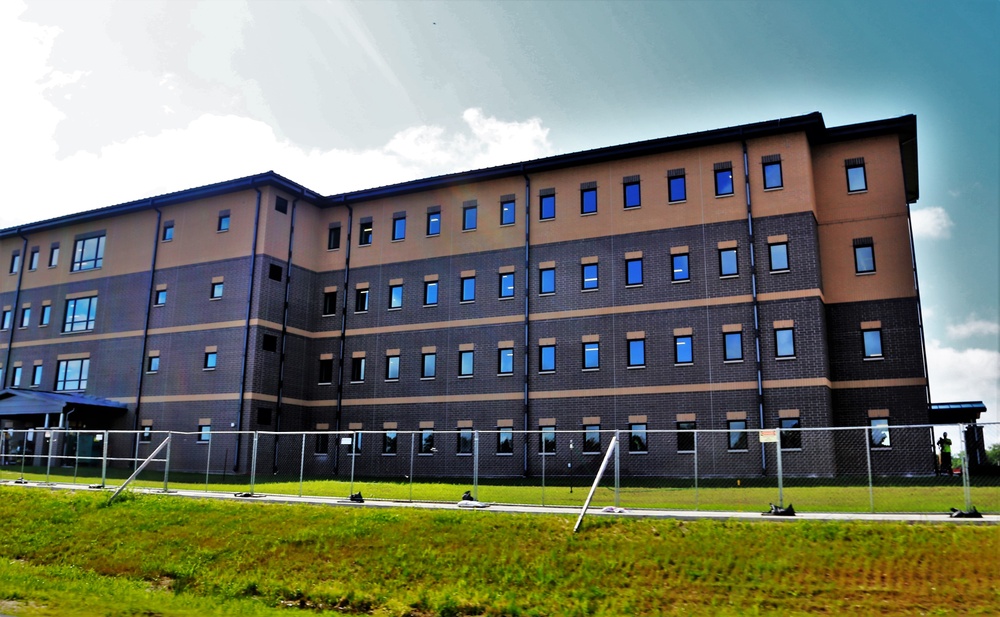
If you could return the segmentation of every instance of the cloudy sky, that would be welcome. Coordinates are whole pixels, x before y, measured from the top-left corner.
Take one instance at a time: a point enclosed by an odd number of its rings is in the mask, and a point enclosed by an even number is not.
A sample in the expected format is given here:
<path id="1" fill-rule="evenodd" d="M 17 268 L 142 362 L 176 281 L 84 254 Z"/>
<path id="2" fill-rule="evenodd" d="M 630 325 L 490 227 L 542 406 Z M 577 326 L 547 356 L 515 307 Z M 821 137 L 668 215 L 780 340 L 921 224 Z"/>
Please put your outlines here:
<path id="1" fill-rule="evenodd" d="M 996 422 L 1000 381 L 1000 41 L 1000 2 L 985 0 L 946 3 L 890 0 L 585 2 L 509 2 L 83 1 L 65 2 L 6 0 L 0 3 L 0 138 L 5 197 L 0 213 L 1 228 L 270 170 L 325 194 L 568 152 L 820 111 L 829 126 L 914 114 L 918 117 L 921 198 L 912 211 L 934 401 L 984 400 Z"/>

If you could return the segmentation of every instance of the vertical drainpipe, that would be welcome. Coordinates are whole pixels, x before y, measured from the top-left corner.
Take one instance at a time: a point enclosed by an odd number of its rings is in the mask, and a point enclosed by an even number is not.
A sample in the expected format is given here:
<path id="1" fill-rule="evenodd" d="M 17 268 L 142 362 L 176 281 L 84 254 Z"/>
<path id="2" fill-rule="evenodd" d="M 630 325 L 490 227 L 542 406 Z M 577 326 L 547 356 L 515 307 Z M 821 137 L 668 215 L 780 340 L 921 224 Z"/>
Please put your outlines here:
<path id="1" fill-rule="evenodd" d="M 349 215 L 346 238 L 345 269 L 343 285 L 344 287 L 340 339 L 338 380 L 337 399 L 335 417 L 335 431 L 339 432 L 341 427 L 344 374 L 344 356 L 346 337 L 346 325 L 348 309 L 348 290 L 350 271 L 351 242 L 353 225 L 353 209 L 342 194 L 341 202 L 348 210 Z M 339 439 L 336 438 L 334 467 L 333 474 L 337 475 L 339 468 Z"/>
<path id="2" fill-rule="evenodd" d="M 529 325 L 529 306 L 530 290 L 529 286 L 530 262 L 529 252 L 530 248 L 530 178 L 524 171 L 524 165 L 522 164 L 522 171 L 525 182 L 525 271 L 524 278 L 525 282 L 524 307 L 524 339 L 523 362 L 524 367 L 523 396 L 524 439 L 523 474 L 528 476 L 529 442 L 529 414 L 530 410 L 529 395 L 529 338 L 530 334 Z"/>
<path id="3" fill-rule="evenodd" d="M 14 335 L 16 328 L 17 313 L 19 302 L 19 298 L 21 290 L 23 273 L 26 265 L 28 239 L 23 234 L 20 227 L 17 232 L 23 241 L 21 253 L 20 266 L 18 270 L 18 277 L 14 300 L 12 307 L 10 329 L 5 357 L 4 368 L 5 370 L 2 382 L 0 382 L 0 389 L 4 388 L 9 374 L 13 373 L 10 369 L 10 360 Z"/>
<path id="4" fill-rule="evenodd" d="M 160 229 L 162 214 L 159 208 L 153 208 L 157 215 L 149 276 L 149 282 L 147 292 L 147 302 L 144 320 L 136 398 L 136 404 L 134 415 L 133 431 L 138 431 L 140 419 L 141 395 L 144 381 L 146 354 L 148 342 L 148 334 L 155 281 L 155 271 L 160 239 Z M 134 454 L 135 464 L 138 464 L 138 440 L 136 440 Z M 149 205 L 154 204 L 151 199 Z"/>
<path id="5" fill-rule="evenodd" d="M 299 198 L 297 197 L 292 200 L 290 223 L 284 292 L 283 310 L 279 359 L 277 398 L 275 412 L 275 433 L 281 433 L 281 414 L 283 395 L 283 385 L 285 352 L 289 307 L 289 299 L 292 270 L 293 247 L 296 209 Z M 272 474 L 278 474 L 278 443 L 280 435 L 275 435 L 273 442 L 273 455 Z"/>
<path id="6" fill-rule="evenodd" d="M 257 243 L 258 237 L 260 212 L 262 193 L 259 188 L 253 187 L 257 194 L 251 251 L 251 256 L 249 272 L 250 278 L 248 288 L 244 338 L 241 365 L 241 377 L 239 393 L 239 403 L 237 415 L 237 430 L 233 469 L 234 473 L 238 472 L 240 467 L 241 445 L 241 435 L 245 397 L 247 366 L 247 357 L 249 345 L 250 324 L 252 313 L 252 302 L 256 276 L 255 272 Z"/>
<path id="7" fill-rule="evenodd" d="M 747 219 L 751 266 L 751 279 L 754 322 L 754 348 L 757 379 L 757 398 L 759 418 L 759 429 L 765 428 L 764 400 L 762 382 L 762 369 L 760 335 L 760 325 L 759 304 L 757 282 L 757 269 L 755 251 L 755 240 L 751 200 L 750 179 L 747 143 L 742 139 L 742 148 L 745 184 L 745 195 L 747 211 Z M 767 463 L 765 445 L 761 442 L 761 474 L 766 473 Z"/>

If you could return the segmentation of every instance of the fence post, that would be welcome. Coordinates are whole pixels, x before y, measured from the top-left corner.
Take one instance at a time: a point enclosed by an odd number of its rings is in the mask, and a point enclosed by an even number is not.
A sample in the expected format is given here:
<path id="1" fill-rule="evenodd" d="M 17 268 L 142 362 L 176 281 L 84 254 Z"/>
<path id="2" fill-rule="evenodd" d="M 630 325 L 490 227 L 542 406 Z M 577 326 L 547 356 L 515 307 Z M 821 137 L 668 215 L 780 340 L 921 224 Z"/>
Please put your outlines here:
<path id="1" fill-rule="evenodd" d="M 205 481 L 205 492 L 207 493 L 209 490 L 209 484 L 210 464 L 211 456 L 212 440 L 210 439 L 208 443 L 207 452 L 206 462 Z"/>
<path id="2" fill-rule="evenodd" d="M 49 439 L 47 456 L 46 473 L 46 483 L 50 483 L 50 472 L 51 468 L 53 444 L 56 442 L 56 432 L 50 428 L 45 431 L 49 434 Z M 45 438 L 45 432 L 41 437 Z"/>
<path id="3" fill-rule="evenodd" d="M 868 478 L 868 483 L 870 502 L 870 508 L 872 513 L 875 513 L 875 509 L 873 487 L 873 477 L 871 455 L 871 435 L 868 430 L 862 429 L 863 435 L 863 439 L 866 445 L 867 468 Z"/>
<path id="4" fill-rule="evenodd" d="M 163 491 L 166 493 L 169 489 L 168 486 L 169 470 L 171 458 L 171 449 L 172 439 L 169 439 L 167 444 L 164 474 L 164 487 Z"/>
<path id="5" fill-rule="evenodd" d="M 614 502 L 616 508 L 620 507 L 620 448 L 615 447 L 615 497 Z M 616 443 L 620 443 L 620 432 L 617 428 L 614 434 Z"/>
<path id="6" fill-rule="evenodd" d="M 698 469 L 698 437 L 699 433 L 696 429 L 693 436 L 694 438 L 694 477 L 695 499 L 695 509 L 696 511 L 700 509 L 698 476 L 699 476 Z"/>
<path id="7" fill-rule="evenodd" d="M 410 464 L 409 485 L 409 501 L 412 502 L 413 500 L 414 461 L 415 439 L 415 433 L 411 432 Z"/>
<path id="8" fill-rule="evenodd" d="M 109 437 L 108 432 L 106 429 L 103 434 L 103 446 L 102 463 L 101 488 L 104 488 L 106 484 L 106 478 L 108 454 L 109 442 Z"/>
<path id="9" fill-rule="evenodd" d="M 972 506 L 971 495 L 971 488 L 969 476 L 969 467 L 968 463 L 969 455 L 967 447 L 966 434 L 967 425 L 959 425 L 960 435 L 962 442 L 962 477 L 966 512 L 970 511 Z"/>
<path id="10" fill-rule="evenodd" d="M 254 431 L 253 436 L 253 446 L 251 470 L 250 487 L 249 493 L 253 496 L 255 487 L 255 480 L 257 463 L 258 453 L 258 442 L 259 432 Z"/>
<path id="11" fill-rule="evenodd" d="M 779 438 L 776 444 L 776 461 L 778 481 L 779 499 L 779 507 L 783 508 L 783 480 L 782 457 L 781 453 L 782 445 L 781 437 L 782 439 L 781 429 L 779 429 Z"/>
<path id="12" fill-rule="evenodd" d="M 80 454 L 80 442 L 81 432 L 77 432 L 76 445 L 76 450 L 74 456 L 74 469 L 73 484 L 75 485 L 77 480 L 78 474 L 78 470 Z"/>
<path id="13" fill-rule="evenodd" d="M 299 493 L 299 497 L 302 497 L 303 491 L 304 465 L 304 456 L 306 441 L 306 435 L 307 434 L 303 433 L 301 442 L 300 463 Z"/>
<path id="14" fill-rule="evenodd" d="M 357 432 L 351 432 L 351 443 L 349 447 L 349 454 L 351 457 L 351 468 L 350 483 L 349 496 L 353 494 L 353 489 L 355 469 L 355 463 L 357 455 L 356 444 L 357 436 Z"/>
<path id="15" fill-rule="evenodd" d="M 479 462 L 479 430 L 474 431 L 473 474 L 473 498 L 478 501 L 478 484 Z"/>

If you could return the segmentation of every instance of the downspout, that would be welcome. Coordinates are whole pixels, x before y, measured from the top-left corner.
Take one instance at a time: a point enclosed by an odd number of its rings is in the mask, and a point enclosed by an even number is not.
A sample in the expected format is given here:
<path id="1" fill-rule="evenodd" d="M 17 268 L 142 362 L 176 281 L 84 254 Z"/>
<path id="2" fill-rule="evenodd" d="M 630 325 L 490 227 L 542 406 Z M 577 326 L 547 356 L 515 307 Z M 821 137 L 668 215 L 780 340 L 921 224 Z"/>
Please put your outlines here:
<path id="1" fill-rule="evenodd" d="M 760 323 L 756 257 L 755 252 L 755 238 L 753 225 L 748 154 L 746 139 L 741 139 L 745 182 L 745 193 L 747 212 L 748 233 L 750 253 L 750 267 L 754 324 L 754 342 L 755 364 L 757 376 L 757 400 L 759 416 L 759 429 L 765 429 L 765 421 L 763 387 L 760 334 Z M 761 471 L 762 475 L 766 472 L 767 462 L 765 444 L 761 442 Z"/>
<path id="2" fill-rule="evenodd" d="M 146 356 L 148 343 L 148 333 L 155 282 L 155 270 L 158 251 L 162 213 L 159 209 L 154 207 L 157 216 L 154 234 L 154 240 L 147 293 L 147 301 L 143 329 L 138 381 L 137 385 L 136 404 L 134 415 L 133 431 L 139 431 L 141 396 L 144 380 Z M 136 440 L 134 452 L 134 464 L 138 464 L 138 440 Z"/>
<path id="3" fill-rule="evenodd" d="M 350 271 L 351 242 L 353 225 L 353 210 L 346 200 L 346 196 L 341 195 L 341 203 L 347 208 L 349 213 L 346 240 L 345 264 L 343 302 L 340 337 L 338 380 L 337 400 L 335 416 L 335 431 L 339 432 L 341 428 L 344 375 L 344 352 L 346 344 L 346 325 L 348 310 L 348 291 Z M 339 438 L 335 446 L 335 457 L 333 474 L 337 475 L 339 467 Z"/>
<path id="4" fill-rule="evenodd" d="M 281 337 L 278 376 L 277 398 L 275 412 L 275 433 L 281 433 L 281 409 L 283 397 L 283 386 L 285 351 L 289 306 L 289 298 L 292 273 L 292 260 L 296 209 L 298 197 L 292 200 L 286 269 Z M 280 435 L 276 434 L 273 443 L 273 457 L 272 474 L 278 474 L 278 443 Z"/>
<path id="5" fill-rule="evenodd" d="M 11 320 L 4 365 L 5 372 L 2 381 L 0 381 L 0 389 L 4 388 L 8 379 L 8 375 L 12 373 L 10 369 L 10 360 L 14 335 L 16 328 L 17 312 L 19 304 L 19 299 L 22 283 L 23 274 L 26 264 L 26 255 L 28 240 L 19 227 L 17 234 L 23 241 L 20 259 L 20 266 L 18 270 L 18 278 L 11 313 Z"/>
<path id="6" fill-rule="evenodd" d="M 247 369 L 247 357 L 249 344 L 250 324 L 252 312 L 252 302 L 256 278 L 255 271 L 257 242 L 258 238 L 260 211 L 262 193 L 259 188 L 253 187 L 257 194 L 256 200 L 255 215 L 251 252 L 249 284 L 248 288 L 244 338 L 241 365 L 241 379 L 239 393 L 239 403 L 237 417 L 237 429 L 233 473 L 238 472 L 240 466 L 242 426 L 245 398 L 245 393 Z"/>
<path id="7" fill-rule="evenodd" d="M 525 287 L 524 302 L 524 336 L 523 359 L 523 419 L 525 433 L 523 455 L 523 475 L 528 476 L 529 446 L 529 415 L 530 411 L 529 394 L 529 346 L 530 336 L 529 323 L 529 309 L 530 287 L 529 283 L 530 263 L 530 178 L 525 171 L 522 163 L 522 171 L 525 182 L 525 266 L 524 283 Z"/>

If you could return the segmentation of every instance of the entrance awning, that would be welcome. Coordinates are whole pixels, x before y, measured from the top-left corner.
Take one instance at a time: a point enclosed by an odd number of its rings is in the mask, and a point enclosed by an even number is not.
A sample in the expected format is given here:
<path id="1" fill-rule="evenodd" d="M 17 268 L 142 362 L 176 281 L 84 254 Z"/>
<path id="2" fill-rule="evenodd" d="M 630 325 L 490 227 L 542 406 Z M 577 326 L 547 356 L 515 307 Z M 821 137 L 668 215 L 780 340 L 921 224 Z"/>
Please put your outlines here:
<path id="1" fill-rule="evenodd" d="M 78 393 L 56 392 L 31 389 L 10 388 L 0 391 L 0 417 L 54 414 L 68 412 L 72 410 L 96 412 L 105 414 L 109 417 L 123 413 L 127 410 L 127 405 L 106 399 L 88 396 Z"/>
<path id="2" fill-rule="evenodd" d="M 979 418 L 987 409 L 984 403 L 980 401 L 964 402 L 934 403 L 929 406 L 929 419 L 932 424 L 960 424 L 975 423 Z"/>

